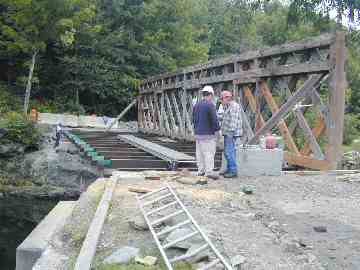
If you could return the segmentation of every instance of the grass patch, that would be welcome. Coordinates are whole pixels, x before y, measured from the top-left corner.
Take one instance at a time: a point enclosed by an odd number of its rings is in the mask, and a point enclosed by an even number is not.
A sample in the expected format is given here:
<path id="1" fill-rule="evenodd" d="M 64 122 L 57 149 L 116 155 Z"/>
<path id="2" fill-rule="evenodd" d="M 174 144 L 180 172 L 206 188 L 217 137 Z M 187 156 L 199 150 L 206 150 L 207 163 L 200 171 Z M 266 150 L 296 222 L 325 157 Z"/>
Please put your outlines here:
<path id="1" fill-rule="evenodd" d="M 360 137 L 356 139 L 355 138 L 355 142 L 354 140 L 350 145 L 343 145 L 343 151 L 346 152 L 352 151 L 356 151 L 360 152 Z"/>

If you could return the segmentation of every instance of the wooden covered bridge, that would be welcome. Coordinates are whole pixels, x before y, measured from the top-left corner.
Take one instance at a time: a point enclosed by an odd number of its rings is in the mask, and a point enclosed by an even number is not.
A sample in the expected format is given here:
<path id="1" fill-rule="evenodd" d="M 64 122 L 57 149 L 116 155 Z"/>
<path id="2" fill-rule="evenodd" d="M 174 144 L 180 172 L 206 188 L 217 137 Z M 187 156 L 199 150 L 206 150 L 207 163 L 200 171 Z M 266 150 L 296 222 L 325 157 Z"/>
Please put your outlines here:
<path id="1" fill-rule="evenodd" d="M 289 164 L 320 170 L 336 169 L 337 165 L 341 158 L 342 146 L 346 80 L 344 67 L 346 58 L 345 37 L 344 33 L 338 32 L 334 34 L 327 34 L 303 41 L 290 43 L 266 49 L 246 52 L 241 54 L 210 61 L 206 63 L 187 67 L 172 73 L 163 74 L 146 79 L 140 84 L 140 94 L 138 98 L 138 123 L 141 132 L 148 134 L 156 134 L 187 141 L 192 141 L 194 137 L 191 121 L 194 98 L 199 97 L 199 89 L 205 85 L 213 85 L 217 97 L 222 90 L 231 90 L 238 103 L 242 105 L 246 143 L 251 144 L 257 143 L 260 136 L 270 131 L 280 134 L 284 139 L 286 147 L 285 158 Z"/>

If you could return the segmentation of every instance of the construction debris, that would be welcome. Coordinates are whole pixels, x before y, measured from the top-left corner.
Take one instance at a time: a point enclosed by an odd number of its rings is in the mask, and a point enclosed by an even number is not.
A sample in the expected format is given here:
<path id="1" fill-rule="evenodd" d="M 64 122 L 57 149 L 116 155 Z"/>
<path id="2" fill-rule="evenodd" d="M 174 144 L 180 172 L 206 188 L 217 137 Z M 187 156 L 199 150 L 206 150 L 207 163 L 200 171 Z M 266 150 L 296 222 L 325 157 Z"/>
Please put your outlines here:
<path id="1" fill-rule="evenodd" d="M 357 151 L 349 151 L 351 152 L 344 153 L 341 163 L 341 168 L 351 170 L 360 169 L 360 153 Z"/>
<path id="2" fill-rule="evenodd" d="M 128 187 L 128 189 L 130 192 L 141 193 L 147 193 L 153 191 L 150 189 L 139 187 Z"/>
<path id="3" fill-rule="evenodd" d="M 346 174 L 342 176 L 338 176 L 337 179 L 338 180 L 344 181 L 347 182 L 356 182 L 360 183 L 360 174 L 347 174 L 346 176 Z"/>
<path id="4" fill-rule="evenodd" d="M 135 262 L 146 266 L 152 266 L 156 264 L 157 262 L 157 258 L 152 256 L 147 256 L 143 258 L 137 257 L 135 257 Z"/>
<path id="5" fill-rule="evenodd" d="M 120 248 L 114 252 L 104 260 L 104 263 L 107 264 L 125 264 L 129 263 L 132 259 L 137 257 L 140 253 L 140 249 L 134 247 L 126 246 L 121 248 Z"/>
<path id="6" fill-rule="evenodd" d="M 203 231 L 185 207 L 171 187 L 169 185 L 147 194 L 137 196 L 137 198 L 140 209 L 149 227 L 166 265 L 169 270 L 173 270 L 173 263 L 180 261 L 197 261 L 204 258 L 204 252 L 214 254 L 214 259 L 206 265 L 205 265 L 203 269 L 208 269 L 214 266 L 222 264 L 227 270 L 232 270 L 231 265 L 225 261 L 223 257 Z M 169 258 L 166 252 L 171 248 L 175 247 L 180 242 L 201 236 L 201 242 L 190 247 L 185 254 Z M 168 242 L 159 240 L 161 236 L 169 233 L 180 228 L 190 228 L 189 234 L 181 236 Z M 154 226 L 161 224 L 165 221 L 179 216 L 183 217 L 183 220 L 169 228 L 156 231 Z M 164 199 L 168 200 L 165 205 L 158 206 Z M 164 213 L 160 219 L 158 215 L 162 213 Z"/>

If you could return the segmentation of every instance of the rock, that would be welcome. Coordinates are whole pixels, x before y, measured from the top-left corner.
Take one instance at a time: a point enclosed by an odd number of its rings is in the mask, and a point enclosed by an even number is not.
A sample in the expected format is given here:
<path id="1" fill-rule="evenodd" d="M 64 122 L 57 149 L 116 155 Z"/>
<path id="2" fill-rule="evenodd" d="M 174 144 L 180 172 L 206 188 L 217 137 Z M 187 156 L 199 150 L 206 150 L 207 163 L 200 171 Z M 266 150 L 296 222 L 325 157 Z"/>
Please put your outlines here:
<path id="1" fill-rule="evenodd" d="M 135 258 L 140 255 L 140 251 L 138 248 L 126 246 L 117 250 L 109 256 L 104 260 L 104 264 L 125 264 L 129 263 L 131 259 Z"/>
<path id="2" fill-rule="evenodd" d="M 180 176 L 182 177 L 177 177 L 175 180 L 180 183 L 188 185 L 195 185 L 199 184 L 202 185 L 207 184 L 207 181 L 205 177 L 195 176 L 188 177 L 184 177 Z"/>
<path id="3" fill-rule="evenodd" d="M 245 186 L 242 188 L 242 192 L 246 194 L 253 194 L 254 190 L 254 188 L 249 186 Z"/>
<path id="4" fill-rule="evenodd" d="M 74 155 L 79 153 L 79 149 L 74 145 L 71 143 L 66 142 L 68 143 L 61 142 L 57 148 L 56 147 L 56 152 L 59 153 L 59 152 L 68 153 Z"/>
<path id="5" fill-rule="evenodd" d="M 170 233 L 165 239 L 166 243 L 168 243 L 185 236 L 195 231 L 190 228 L 179 228 Z M 198 235 L 191 237 L 191 238 L 184 241 L 182 241 L 178 243 L 173 247 L 177 248 L 184 249 L 189 249 L 194 245 L 202 243 L 203 241 L 200 235 L 198 233 Z M 206 231 L 205 233 L 208 235 L 209 235 Z"/>
<path id="6" fill-rule="evenodd" d="M 314 226 L 313 228 L 315 232 L 327 232 L 327 227 L 325 226 Z"/>
<path id="7" fill-rule="evenodd" d="M 308 254 L 307 255 L 307 260 L 310 264 L 311 263 L 315 262 L 317 258 L 316 257 L 316 256 L 310 253 Z"/>
<path id="8" fill-rule="evenodd" d="M 37 183 L 42 184 L 46 183 L 52 185 L 70 188 L 79 188 L 81 183 L 88 185 L 98 178 L 99 174 L 95 167 L 92 166 L 89 162 L 78 155 L 73 155 L 66 152 L 56 152 L 50 145 L 38 151 L 26 154 L 24 159 L 19 169 L 20 173 L 25 177 L 34 179 Z"/>
<path id="9" fill-rule="evenodd" d="M 183 168 L 179 174 L 180 175 L 186 177 L 191 177 L 192 175 L 190 171 L 188 170 L 190 169 L 184 168 Z"/>
<path id="10" fill-rule="evenodd" d="M 143 258 L 137 257 L 135 257 L 135 262 L 146 266 L 152 266 L 156 264 L 157 262 L 157 258 L 152 256 L 147 256 Z"/>
<path id="11" fill-rule="evenodd" d="M 132 217 L 128 222 L 130 226 L 136 230 L 145 231 L 149 230 L 149 228 L 145 220 L 142 216 L 134 216 L 136 217 Z"/>
<path id="12" fill-rule="evenodd" d="M 194 256 L 191 257 L 185 260 L 188 262 L 191 263 L 196 263 L 201 261 L 208 260 L 209 258 L 209 249 L 207 249 L 203 251 L 199 253 L 198 253 Z M 189 248 L 185 254 L 185 256 L 190 254 L 197 250 L 198 249 L 205 244 L 203 243 L 197 243 L 199 244 L 194 244 Z"/>
<path id="13" fill-rule="evenodd" d="M 241 255 L 238 255 L 234 256 L 231 260 L 231 265 L 236 269 L 241 269 L 241 265 L 245 263 L 246 261 L 246 257 L 245 257 Z"/>
<path id="14" fill-rule="evenodd" d="M 12 157 L 23 154 L 25 150 L 24 148 L 25 147 L 20 144 L 13 143 L 10 143 L 6 144 L 0 144 L 0 157 L 3 158 L 3 157 L 5 158 Z"/>

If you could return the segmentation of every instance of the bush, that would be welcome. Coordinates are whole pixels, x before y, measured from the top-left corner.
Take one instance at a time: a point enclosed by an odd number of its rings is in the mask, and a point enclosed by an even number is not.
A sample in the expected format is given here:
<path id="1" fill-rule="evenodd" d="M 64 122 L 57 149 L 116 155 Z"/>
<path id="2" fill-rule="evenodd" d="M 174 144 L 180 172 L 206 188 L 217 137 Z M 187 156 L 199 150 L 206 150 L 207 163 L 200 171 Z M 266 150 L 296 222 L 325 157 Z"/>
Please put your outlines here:
<path id="1" fill-rule="evenodd" d="M 345 114 L 344 123 L 344 129 L 343 140 L 343 144 L 348 145 L 350 145 L 354 139 L 355 139 L 360 136 L 360 130 L 359 132 L 360 124 L 360 120 L 357 115 L 351 114 Z"/>
<path id="2" fill-rule="evenodd" d="M 30 101 L 30 109 L 36 109 L 38 112 L 43 113 L 57 113 L 58 111 L 58 107 L 56 103 L 52 101 L 40 101 L 36 99 L 34 99 Z"/>
<path id="3" fill-rule="evenodd" d="M 4 84 L 0 83 L 0 116 L 10 111 L 20 111 L 21 109 L 21 104 L 20 99 L 10 94 L 10 93 L 7 88 Z"/>
<path id="4" fill-rule="evenodd" d="M 8 131 L 1 139 L 0 137 L 0 142 L 9 142 L 18 143 L 23 145 L 27 148 L 33 147 L 37 147 L 40 138 L 40 134 L 36 127 L 34 123 L 21 113 L 15 112 L 9 112 L 5 114 L 0 119 L 0 128 L 4 128 Z"/>

